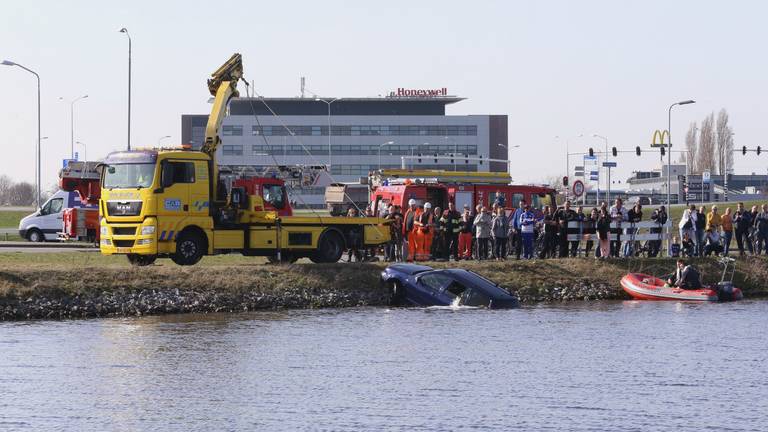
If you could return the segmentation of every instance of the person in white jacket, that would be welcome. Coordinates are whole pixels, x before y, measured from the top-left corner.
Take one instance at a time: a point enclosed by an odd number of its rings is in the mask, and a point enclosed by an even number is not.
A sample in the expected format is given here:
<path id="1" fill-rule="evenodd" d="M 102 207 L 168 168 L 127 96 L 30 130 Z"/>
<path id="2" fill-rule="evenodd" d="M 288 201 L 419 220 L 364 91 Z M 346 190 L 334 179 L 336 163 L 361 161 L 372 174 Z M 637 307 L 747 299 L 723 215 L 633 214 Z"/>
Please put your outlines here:
<path id="1" fill-rule="evenodd" d="M 683 214 L 679 223 L 679 228 L 680 238 L 685 238 L 684 234 L 687 232 L 691 238 L 695 238 L 695 230 L 696 222 L 698 215 L 695 206 L 692 205 L 690 208 L 684 210 Z"/>

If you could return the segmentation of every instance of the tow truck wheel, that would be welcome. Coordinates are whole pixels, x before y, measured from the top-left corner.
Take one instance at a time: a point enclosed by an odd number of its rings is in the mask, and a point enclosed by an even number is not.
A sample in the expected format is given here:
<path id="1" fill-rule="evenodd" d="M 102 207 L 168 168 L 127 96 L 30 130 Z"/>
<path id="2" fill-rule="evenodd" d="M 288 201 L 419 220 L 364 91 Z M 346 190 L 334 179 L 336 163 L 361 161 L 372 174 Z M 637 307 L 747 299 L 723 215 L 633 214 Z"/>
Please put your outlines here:
<path id="1" fill-rule="evenodd" d="M 310 257 L 313 262 L 318 263 L 334 263 L 338 262 L 342 255 L 344 250 L 344 243 L 342 238 L 337 232 L 327 232 L 321 237 L 316 251 Z"/>
<path id="2" fill-rule="evenodd" d="M 27 239 L 31 242 L 42 242 L 46 239 L 45 238 L 41 231 L 37 229 L 31 229 L 27 234 Z"/>
<path id="3" fill-rule="evenodd" d="M 127 256 L 129 261 L 131 265 L 136 266 L 147 266 L 153 264 L 158 257 L 155 255 L 148 255 L 128 254 Z"/>
<path id="4" fill-rule="evenodd" d="M 200 261 L 205 252 L 204 247 L 204 241 L 198 233 L 192 232 L 184 232 L 176 238 L 176 252 L 171 255 L 171 259 L 178 265 L 193 265 Z"/>

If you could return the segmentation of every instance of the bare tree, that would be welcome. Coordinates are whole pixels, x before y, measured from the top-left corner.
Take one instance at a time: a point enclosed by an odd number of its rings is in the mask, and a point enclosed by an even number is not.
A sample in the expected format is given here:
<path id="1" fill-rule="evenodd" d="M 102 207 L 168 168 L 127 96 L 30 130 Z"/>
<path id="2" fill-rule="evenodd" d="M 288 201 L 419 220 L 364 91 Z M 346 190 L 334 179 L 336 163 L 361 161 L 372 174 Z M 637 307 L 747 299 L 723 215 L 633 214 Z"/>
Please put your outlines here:
<path id="1" fill-rule="evenodd" d="M 716 124 L 716 138 L 717 174 L 725 174 L 727 167 L 727 153 L 728 141 L 730 134 L 728 123 L 729 117 L 725 109 L 721 109 L 718 114 Z"/>
<path id="2" fill-rule="evenodd" d="M 714 173 L 716 168 L 716 148 L 715 141 L 714 118 L 714 113 L 710 113 L 702 122 L 699 132 L 699 139 L 697 163 L 698 172 L 708 171 Z"/>
<path id="3" fill-rule="evenodd" d="M 0 205 L 6 205 L 9 200 L 9 191 L 13 185 L 13 181 L 6 175 L 0 175 Z"/>
<path id="4" fill-rule="evenodd" d="M 697 124 L 698 123 L 694 122 L 689 125 L 689 129 L 686 135 L 685 141 L 686 145 L 686 152 L 685 154 L 688 165 L 687 166 L 687 173 L 694 173 L 698 171 L 697 160 L 698 151 L 697 134 Z"/>
<path id="5" fill-rule="evenodd" d="M 21 182 L 13 185 L 9 191 L 9 204 L 15 206 L 28 206 L 34 204 L 35 194 L 35 189 L 33 185 L 27 182 Z"/>

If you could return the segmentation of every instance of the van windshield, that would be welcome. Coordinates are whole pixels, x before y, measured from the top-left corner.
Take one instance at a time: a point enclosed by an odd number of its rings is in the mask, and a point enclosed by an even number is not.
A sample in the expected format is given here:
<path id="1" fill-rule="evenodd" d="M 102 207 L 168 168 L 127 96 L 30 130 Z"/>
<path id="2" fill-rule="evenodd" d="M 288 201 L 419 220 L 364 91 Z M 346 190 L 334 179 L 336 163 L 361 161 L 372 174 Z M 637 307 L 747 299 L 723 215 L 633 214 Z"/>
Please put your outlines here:
<path id="1" fill-rule="evenodd" d="M 155 164 L 117 164 L 106 167 L 104 176 L 103 187 L 111 189 L 114 188 L 146 188 L 151 186 L 153 181 L 155 169 Z"/>

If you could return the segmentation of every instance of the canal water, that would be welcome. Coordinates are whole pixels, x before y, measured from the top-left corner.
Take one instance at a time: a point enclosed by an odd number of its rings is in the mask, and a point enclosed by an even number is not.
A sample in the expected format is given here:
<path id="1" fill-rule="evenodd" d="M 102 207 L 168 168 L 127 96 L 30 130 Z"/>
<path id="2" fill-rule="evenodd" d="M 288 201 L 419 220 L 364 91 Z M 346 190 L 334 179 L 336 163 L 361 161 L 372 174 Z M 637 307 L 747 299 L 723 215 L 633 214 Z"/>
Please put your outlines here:
<path id="1" fill-rule="evenodd" d="M 113 431 L 266 430 L 377 430 L 426 431 L 465 430 L 649 431 L 768 430 L 768 301 L 747 301 L 729 304 L 692 304 L 628 301 L 557 304 L 506 311 L 372 308 L 33 322 L 0 323 L 0 431 L 76 430 Z"/>

